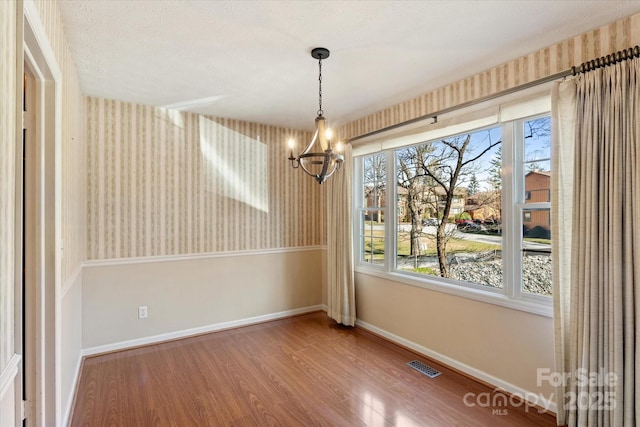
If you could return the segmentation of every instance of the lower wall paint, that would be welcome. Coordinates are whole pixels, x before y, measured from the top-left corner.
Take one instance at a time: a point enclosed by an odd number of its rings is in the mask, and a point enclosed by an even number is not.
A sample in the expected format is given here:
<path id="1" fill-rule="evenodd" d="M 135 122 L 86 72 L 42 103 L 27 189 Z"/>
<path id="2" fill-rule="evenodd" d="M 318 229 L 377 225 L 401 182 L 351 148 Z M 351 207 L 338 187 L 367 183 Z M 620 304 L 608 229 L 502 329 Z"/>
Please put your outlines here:
<path id="1" fill-rule="evenodd" d="M 21 357 L 17 354 L 13 354 L 5 367 L 0 370 L 0 427 L 12 427 L 16 425 L 15 423 L 17 415 L 16 412 L 17 408 L 16 403 L 16 382 L 21 381 L 21 377 L 18 376 Z"/>
<path id="2" fill-rule="evenodd" d="M 16 425 L 15 420 L 16 413 L 15 396 L 15 390 L 13 382 L 5 388 L 4 393 L 0 397 L 0 427 L 13 427 Z"/>
<path id="3" fill-rule="evenodd" d="M 323 260 L 325 248 L 315 247 L 259 252 L 228 253 L 211 256 L 133 259 L 127 261 L 97 262 L 86 263 L 83 270 L 82 304 L 83 310 L 82 346 L 86 355 L 115 350 L 213 330 L 277 318 L 279 313 L 289 315 L 321 308 L 324 283 Z M 148 306 L 148 319 L 138 319 L 138 306 Z"/>
<path id="4" fill-rule="evenodd" d="M 554 401 L 554 389 L 548 382 L 538 386 L 538 368 L 554 369 L 553 319 L 547 317 L 412 286 L 356 272 L 357 314 L 359 325 L 376 333 L 492 385 L 523 397 L 530 393 L 530 402 L 537 398 L 540 406 Z M 549 408 L 555 412 L 555 405 L 551 403 Z"/>
<path id="5" fill-rule="evenodd" d="M 61 310 L 61 405 L 63 412 L 63 424 L 67 425 L 73 401 L 76 385 L 78 379 L 82 358 L 82 272 L 80 266 L 65 285 L 62 293 Z"/>

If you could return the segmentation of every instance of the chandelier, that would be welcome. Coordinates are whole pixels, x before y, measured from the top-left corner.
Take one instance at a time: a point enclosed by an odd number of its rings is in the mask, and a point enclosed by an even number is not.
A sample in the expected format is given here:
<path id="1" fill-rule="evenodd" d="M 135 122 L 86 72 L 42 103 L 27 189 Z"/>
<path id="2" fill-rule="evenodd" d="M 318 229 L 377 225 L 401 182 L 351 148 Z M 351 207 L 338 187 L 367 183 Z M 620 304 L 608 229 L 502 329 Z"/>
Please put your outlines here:
<path id="1" fill-rule="evenodd" d="M 323 115 L 322 102 L 322 60 L 328 58 L 330 53 L 328 49 L 319 47 L 311 50 L 311 57 L 318 59 L 319 75 L 319 107 L 315 121 L 315 125 L 316 129 L 312 139 L 305 149 L 296 157 L 292 154 L 296 142 L 292 139 L 289 140 L 290 155 L 289 158 L 294 169 L 301 167 L 304 172 L 315 178 L 320 185 L 337 170 L 341 167 L 344 158 L 340 151 L 343 149 L 340 142 L 337 143 L 334 151 L 331 144 L 332 132 L 327 126 L 326 120 Z"/>

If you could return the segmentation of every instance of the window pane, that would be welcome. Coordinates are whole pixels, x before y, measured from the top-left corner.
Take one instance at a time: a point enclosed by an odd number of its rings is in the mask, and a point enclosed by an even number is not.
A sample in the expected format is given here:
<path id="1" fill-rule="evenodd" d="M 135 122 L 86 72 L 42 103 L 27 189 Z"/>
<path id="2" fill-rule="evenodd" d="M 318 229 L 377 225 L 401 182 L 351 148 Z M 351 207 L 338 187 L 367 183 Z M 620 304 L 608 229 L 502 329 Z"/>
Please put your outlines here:
<path id="1" fill-rule="evenodd" d="M 386 184 L 386 157 L 382 154 L 376 154 L 378 155 L 369 156 L 364 159 L 363 170 L 363 182 L 364 186 L 363 190 L 364 202 L 363 206 L 368 207 L 382 207 L 386 206 L 385 188 Z"/>
<path id="2" fill-rule="evenodd" d="M 527 121 L 523 124 L 524 128 L 524 150 L 523 169 L 525 185 L 525 203 L 529 203 L 550 202 L 550 190 L 551 164 L 550 160 L 551 152 L 551 120 L 549 116 Z"/>
<path id="3" fill-rule="evenodd" d="M 523 280 L 522 289 L 525 292 L 544 295 L 552 295 L 552 287 L 551 242 L 550 219 L 550 209 L 532 210 L 523 209 L 523 220 L 529 217 L 529 221 L 523 221 L 522 234 L 522 276 Z"/>
<path id="4" fill-rule="evenodd" d="M 525 203 L 531 203 L 550 202 L 550 183 L 551 179 L 550 164 L 549 160 L 544 162 L 534 163 L 524 163 L 524 179 Z"/>
<path id="5" fill-rule="evenodd" d="M 397 268 L 422 274 L 450 278 L 502 289 L 501 228 L 501 128 L 494 128 L 400 149 L 395 152 L 397 178 Z"/>
<path id="6" fill-rule="evenodd" d="M 374 154 L 363 159 L 362 192 L 360 226 L 360 239 L 361 249 L 360 260 L 364 262 L 375 264 L 384 265 L 385 232 L 384 225 L 384 208 L 386 204 L 386 196 L 385 192 L 386 180 L 386 158 L 385 154 Z"/>
<path id="7" fill-rule="evenodd" d="M 362 221 L 361 238 L 363 251 L 361 260 L 368 263 L 384 265 L 384 250 L 385 242 L 384 237 L 385 233 L 384 226 L 384 216 L 382 210 L 369 210 L 363 212 Z"/>
<path id="8" fill-rule="evenodd" d="M 524 155 L 522 172 L 524 176 L 524 199 L 525 207 L 522 211 L 522 292 L 545 295 L 551 295 L 552 288 L 551 275 L 551 250 L 550 209 L 527 209 L 525 204 L 536 203 L 550 203 L 551 197 L 551 182 L 552 176 L 550 159 L 551 155 L 551 120 L 549 116 L 524 122 Z"/>
<path id="9" fill-rule="evenodd" d="M 539 160 L 548 160 L 551 156 L 551 146 L 550 142 L 551 134 L 551 118 L 549 116 L 527 121 L 524 124 L 524 162 L 533 162 Z"/>

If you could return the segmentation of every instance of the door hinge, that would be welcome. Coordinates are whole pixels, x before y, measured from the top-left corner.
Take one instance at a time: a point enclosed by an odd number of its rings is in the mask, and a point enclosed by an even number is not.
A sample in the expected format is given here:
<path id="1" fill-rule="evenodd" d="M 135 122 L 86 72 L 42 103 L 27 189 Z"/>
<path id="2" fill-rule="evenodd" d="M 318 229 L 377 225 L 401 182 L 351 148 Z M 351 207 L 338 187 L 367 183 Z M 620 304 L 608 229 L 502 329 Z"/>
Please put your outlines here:
<path id="1" fill-rule="evenodd" d="M 22 111 L 22 130 L 27 129 L 26 125 L 27 119 L 27 113 L 26 111 Z"/>
<path id="2" fill-rule="evenodd" d="M 21 420 L 24 420 L 28 418 L 31 418 L 32 410 L 32 405 L 31 401 L 24 401 L 24 399 L 21 403 Z"/>

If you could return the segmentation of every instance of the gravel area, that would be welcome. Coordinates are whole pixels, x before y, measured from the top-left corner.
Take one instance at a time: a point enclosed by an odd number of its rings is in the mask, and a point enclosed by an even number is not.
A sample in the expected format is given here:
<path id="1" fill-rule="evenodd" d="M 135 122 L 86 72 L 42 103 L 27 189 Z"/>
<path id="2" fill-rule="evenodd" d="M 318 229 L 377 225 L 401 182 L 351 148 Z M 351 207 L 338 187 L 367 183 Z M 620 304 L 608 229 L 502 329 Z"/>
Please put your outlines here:
<path id="1" fill-rule="evenodd" d="M 502 260 L 494 260 L 483 262 L 463 262 L 450 266 L 450 276 L 455 279 L 473 282 L 493 287 L 502 288 Z M 551 295 L 552 287 L 551 283 L 552 275 L 552 265 L 550 256 L 543 255 L 539 256 L 525 256 L 523 259 L 523 284 L 526 291 L 537 294 Z"/>
<path id="2" fill-rule="evenodd" d="M 450 265 L 450 274 L 453 279 L 472 282 L 496 288 L 502 288 L 502 261 L 497 253 L 497 258 L 490 253 L 480 254 L 459 254 L 452 259 Z M 551 257 L 547 255 L 526 255 L 523 260 L 523 284 L 526 291 L 536 294 L 552 295 L 552 270 Z M 417 267 L 428 267 L 438 271 L 437 259 L 433 257 L 421 257 L 417 262 Z M 409 257 L 397 260 L 400 268 L 411 269 L 415 267 L 415 260 Z"/>

